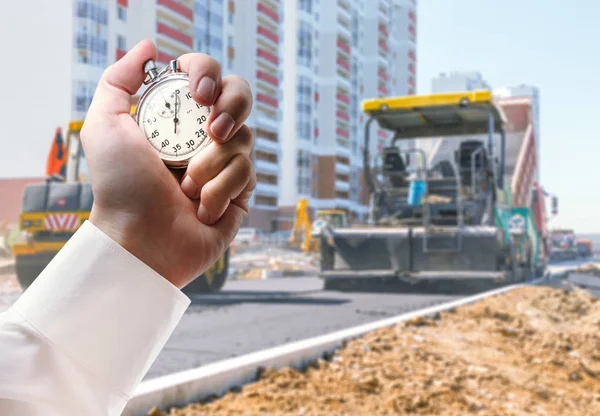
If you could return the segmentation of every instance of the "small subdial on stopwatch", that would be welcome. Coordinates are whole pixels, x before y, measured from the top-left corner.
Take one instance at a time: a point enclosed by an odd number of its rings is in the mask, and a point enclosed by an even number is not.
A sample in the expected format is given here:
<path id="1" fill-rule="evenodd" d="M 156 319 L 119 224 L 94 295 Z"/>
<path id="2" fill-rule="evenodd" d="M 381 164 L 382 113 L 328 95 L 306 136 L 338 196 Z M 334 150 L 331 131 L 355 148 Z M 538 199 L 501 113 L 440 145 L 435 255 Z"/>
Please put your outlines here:
<path id="1" fill-rule="evenodd" d="M 171 118 L 175 117 L 177 109 L 176 107 L 181 107 L 181 100 L 178 93 L 177 95 L 174 91 L 167 95 L 161 90 L 161 97 L 163 102 L 158 104 L 157 112 L 160 117 L 165 118 Z"/>

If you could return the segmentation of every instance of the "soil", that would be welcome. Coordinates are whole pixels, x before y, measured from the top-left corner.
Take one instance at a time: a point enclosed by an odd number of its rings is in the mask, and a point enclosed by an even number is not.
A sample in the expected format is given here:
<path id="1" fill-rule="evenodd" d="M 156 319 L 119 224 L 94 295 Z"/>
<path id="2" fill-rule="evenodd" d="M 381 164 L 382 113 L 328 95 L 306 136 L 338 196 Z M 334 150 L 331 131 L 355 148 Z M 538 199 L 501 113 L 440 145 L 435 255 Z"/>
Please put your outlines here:
<path id="1" fill-rule="evenodd" d="M 388 415 L 396 414 L 442 415 L 589 415 L 600 414 L 600 302 L 582 289 L 557 289 L 545 287 L 524 287 L 473 304 L 442 313 L 432 318 L 421 318 L 376 331 L 349 343 L 327 361 L 320 360 L 303 372 L 288 368 L 262 371 L 257 382 L 245 386 L 239 391 L 206 403 L 192 404 L 182 409 L 170 408 L 170 416 L 221 415 Z M 166 415 L 155 408 L 150 415 Z"/>

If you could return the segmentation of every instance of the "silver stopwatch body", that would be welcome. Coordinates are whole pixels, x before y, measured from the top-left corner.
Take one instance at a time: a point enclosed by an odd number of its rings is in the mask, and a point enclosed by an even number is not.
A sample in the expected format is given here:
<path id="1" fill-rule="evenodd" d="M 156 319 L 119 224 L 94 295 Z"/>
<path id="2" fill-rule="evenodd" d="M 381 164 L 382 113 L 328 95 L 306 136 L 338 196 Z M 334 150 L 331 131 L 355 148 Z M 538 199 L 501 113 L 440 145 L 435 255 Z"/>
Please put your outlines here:
<path id="1" fill-rule="evenodd" d="M 137 123 L 143 131 L 150 144 L 158 153 L 167 166 L 174 168 L 184 168 L 188 165 L 189 160 L 210 144 L 211 140 L 208 136 L 208 119 L 210 112 L 210 107 L 200 105 L 192 97 L 189 87 L 189 74 L 179 71 L 178 61 L 174 60 L 159 72 L 151 59 L 143 66 L 148 78 L 143 83 L 149 86 L 140 98 L 134 116 Z"/>

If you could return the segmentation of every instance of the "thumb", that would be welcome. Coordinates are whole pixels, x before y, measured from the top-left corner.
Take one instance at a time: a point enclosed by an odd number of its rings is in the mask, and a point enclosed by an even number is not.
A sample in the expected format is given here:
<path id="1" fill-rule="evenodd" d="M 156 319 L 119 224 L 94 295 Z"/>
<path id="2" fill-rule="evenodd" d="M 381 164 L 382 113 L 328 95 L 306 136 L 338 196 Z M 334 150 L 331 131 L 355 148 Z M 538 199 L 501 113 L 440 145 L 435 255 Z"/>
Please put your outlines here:
<path id="1" fill-rule="evenodd" d="M 149 40 L 144 40 L 139 43 L 118 61 L 107 68 L 102 75 L 99 82 L 90 107 L 90 113 L 94 113 L 98 111 L 113 115 L 123 114 L 124 113 L 129 114 L 131 107 L 131 96 L 135 94 L 141 86 L 146 76 L 143 70 L 144 63 L 151 59 L 156 60 L 156 46 Z"/>

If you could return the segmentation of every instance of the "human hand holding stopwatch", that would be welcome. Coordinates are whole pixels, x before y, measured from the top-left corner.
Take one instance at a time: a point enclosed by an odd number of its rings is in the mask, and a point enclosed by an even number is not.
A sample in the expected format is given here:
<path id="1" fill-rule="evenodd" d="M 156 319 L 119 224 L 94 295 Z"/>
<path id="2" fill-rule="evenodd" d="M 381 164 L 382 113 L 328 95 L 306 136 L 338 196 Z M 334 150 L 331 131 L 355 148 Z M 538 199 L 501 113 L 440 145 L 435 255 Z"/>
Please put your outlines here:
<path id="1" fill-rule="evenodd" d="M 156 49 L 151 41 L 142 41 L 121 59 L 106 69 L 100 80 L 81 133 L 81 138 L 89 169 L 95 199 L 89 221 L 180 289 L 198 276 L 217 260 L 232 240 L 248 213 L 248 203 L 256 184 L 255 175 L 250 157 L 253 144 L 252 133 L 245 123 L 252 106 L 252 96 L 248 82 L 237 76 L 222 77 L 218 62 L 203 54 L 195 53 L 183 55 L 166 69 L 160 70 L 155 67 Z M 138 103 L 135 119 L 130 116 L 132 97 L 145 81 L 149 85 Z M 178 172 L 185 175 L 180 183 Z"/>

